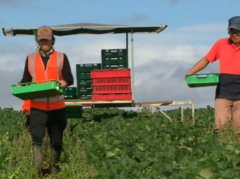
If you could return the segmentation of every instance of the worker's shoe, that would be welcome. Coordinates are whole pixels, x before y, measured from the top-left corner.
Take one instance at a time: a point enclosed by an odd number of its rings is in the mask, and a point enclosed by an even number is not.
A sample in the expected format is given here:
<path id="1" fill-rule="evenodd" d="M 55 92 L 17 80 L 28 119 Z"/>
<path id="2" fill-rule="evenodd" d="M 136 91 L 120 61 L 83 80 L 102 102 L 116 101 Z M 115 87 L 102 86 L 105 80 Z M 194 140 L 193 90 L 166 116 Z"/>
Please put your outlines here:
<path id="1" fill-rule="evenodd" d="M 39 174 L 40 172 L 41 174 L 42 166 L 42 146 L 34 146 L 34 158 L 33 163 L 36 168 Z"/>
<path id="2" fill-rule="evenodd" d="M 53 174 L 55 174 L 59 172 L 60 171 L 59 162 L 61 153 L 61 149 L 57 150 L 56 150 L 53 148 L 51 148 L 51 169 L 50 173 Z"/>

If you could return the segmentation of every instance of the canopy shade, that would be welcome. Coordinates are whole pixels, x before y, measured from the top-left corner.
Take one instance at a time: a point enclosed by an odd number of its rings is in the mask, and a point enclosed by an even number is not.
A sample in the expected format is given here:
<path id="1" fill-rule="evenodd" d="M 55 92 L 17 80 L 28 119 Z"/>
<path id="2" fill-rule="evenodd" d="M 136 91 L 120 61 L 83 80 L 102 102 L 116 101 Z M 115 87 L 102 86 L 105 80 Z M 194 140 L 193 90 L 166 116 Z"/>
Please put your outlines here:
<path id="1" fill-rule="evenodd" d="M 59 36 L 73 35 L 80 34 L 111 34 L 132 33 L 159 33 L 164 30 L 167 26 L 168 25 L 154 26 L 132 26 L 114 25 L 94 24 L 78 23 L 80 24 L 73 24 L 54 26 L 49 26 L 52 28 L 53 32 L 54 35 Z M 37 28 L 2 28 L 4 36 L 10 36 L 29 35 L 35 35 L 36 33 Z"/>

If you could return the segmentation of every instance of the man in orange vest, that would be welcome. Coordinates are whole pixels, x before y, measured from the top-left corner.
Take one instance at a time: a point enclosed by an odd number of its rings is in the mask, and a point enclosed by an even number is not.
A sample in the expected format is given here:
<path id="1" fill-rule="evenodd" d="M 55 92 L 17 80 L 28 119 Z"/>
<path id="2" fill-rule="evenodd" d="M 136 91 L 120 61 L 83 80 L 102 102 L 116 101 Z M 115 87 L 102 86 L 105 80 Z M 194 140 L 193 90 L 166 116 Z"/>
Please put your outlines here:
<path id="1" fill-rule="evenodd" d="M 44 136 L 46 127 L 50 138 L 51 150 L 51 173 L 57 173 L 59 169 L 58 165 L 62 149 L 63 133 L 65 128 L 67 124 L 66 109 L 63 96 L 58 96 L 56 97 L 49 97 L 45 98 L 31 99 L 30 127 L 32 142 L 35 151 L 34 154 L 34 163 L 38 172 L 41 172 L 42 166 L 42 143 Z M 56 51 L 53 47 L 55 40 L 52 29 L 47 26 L 43 26 L 37 29 L 36 36 L 36 41 L 39 47 L 36 53 L 29 54 L 27 57 L 24 70 L 23 77 L 20 83 L 35 82 L 43 81 L 48 80 L 55 80 L 60 82 L 62 88 L 68 87 L 73 84 L 73 77 L 70 66 L 69 61 L 65 53 L 60 52 Z"/>

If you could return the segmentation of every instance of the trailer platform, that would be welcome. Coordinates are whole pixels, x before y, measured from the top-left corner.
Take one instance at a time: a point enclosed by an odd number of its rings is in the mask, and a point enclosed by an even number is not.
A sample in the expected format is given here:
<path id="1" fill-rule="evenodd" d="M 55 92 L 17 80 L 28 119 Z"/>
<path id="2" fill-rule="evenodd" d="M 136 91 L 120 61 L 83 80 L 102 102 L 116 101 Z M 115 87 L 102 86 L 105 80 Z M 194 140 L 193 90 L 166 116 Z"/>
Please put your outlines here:
<path id="1" fill-rule="evenodd" d="M 171 121 L 173 120 L 162 110 L 161 110 L 160 106 L 180 106 L 181 110 L 181 121 L 184 121 L 184 108 L 183 110 L 184 105 L 190 105 L 192 110 L 192 119 L 194 123 L 194 102 L 193 100 L 185 101 L 169 101 L 149 102 L 135 102 L 131 100 L 115 100 L 109 101 L 111 100 L 106 101 L 102 101 L 86 100 L 75 100 L 71 99 L 73 100 L 65 100 L 66 107 L 67 106 L 69 107 L 74 106 L 78 106 L 96 108 L 118 107 L 142 107 L 146 106 L 151 107 L 156 107 L 165 117 Z"/>

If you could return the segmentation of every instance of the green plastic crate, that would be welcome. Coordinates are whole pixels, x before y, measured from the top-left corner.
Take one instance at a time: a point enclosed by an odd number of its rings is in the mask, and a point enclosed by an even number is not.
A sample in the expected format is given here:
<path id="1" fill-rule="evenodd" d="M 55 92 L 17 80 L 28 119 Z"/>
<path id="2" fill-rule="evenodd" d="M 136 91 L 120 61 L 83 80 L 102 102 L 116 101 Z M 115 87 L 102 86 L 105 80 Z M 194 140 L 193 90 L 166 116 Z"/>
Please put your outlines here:
<path id="1" fill-rule="evenodd" d="M 88 73 L 78 73 L 76 74 L 78 82 L 80 79 L 80 81 L 83 80 L 90 80 L 91 78 L 91 73 L 90 72 Z"/>
<path id="2" fill-rule="evenodd" d="M 69 113 L 73 113 L 78 112 L 82 113 L 82 106 L 66 106 L 66 112 Z"/>
<path id="3" fill-rule="evenodd" d="M 78 99 L 83 100 L 92 100 L 92 95 L 78 95 Z"/>
<path id="4" fill-rule="evenodd" d="M 121 65 L 103 65 L 103 69 L 120 69 L 127 68 L 127 66 Z"/>
<path id="5" fill-rule="evenodd" d="M 13 95 L 23 100 L 35 99 L 40 98 L 51 97 L 59 95 L 63 95 L 63 90 L 60 86 L 60 83 L 54 80 L 50 80 L 46 81 L 43 81 L 27 83 L 23 83 L 14 85 L 12 85 L 12 95 Z"/>
<path id="6" fill-rule="evenodd" d="M 118 60 L 107 60 L 104 62 L 102 62 L 103 70 L 107 65 L 110 66 L 114 66 L 112 65 L 121 66 L 125 68 L 128 68 L 128 62 L 124 60 L 120 59 Z"/>
<path id="7" fill-rule="evenodd" d="M 84 87 L 87 88 L 91 88 L 92 86 L 92 80 L 77 80 L 77 84 L 78 88 Z"/>
<path id="8" fill-rule="evenodd" d="M 106 69 L 111 67 L 112 66 L 116 66 L 126 68 L 128 68 L 128 60 L 126 59 L 120 59 L 122 58 L 118 59 L 111 59 L 105 58 L 107 59 L 102 59 L 102 69 Z"/>
<path id="9" fill-rule="evenodd" d="M 216 86 L 219 82 L 219 74 L 217 73 L 203 73 L 203 74 L 187 75 L 186 80 L 187 83 L 189 87 L 199 87 Z"/>
<path id="10" fill-rule="evenodd" d="M 82 107 L 68 107 L 66 108 L 67 110 L 67 118 L 82 118 Z"/>
<path id="11" fill-rule="evenodd" d="M 66 87 L 68 88 L 63 88 L 64 98 L 67 99 L 77 99 L 77 87 Z"/>
<path id="12" fill-rule="evenodd" d="M 82 114 L 80 113 L 67 113 L 67 118 L 82 118 Z"/>
<path id="13" fill-rule="evenodd" d="M 66 106 L 67 119 L 68 118 L 82 118 L 82 106 L 73 106 L 69 105 L 71 106 Z"/>
<path id="14" fill-rule="evenodd" d="M 92 95 L 92 93 L 93 89 L 91 88 L 85 88 L 83 87 L 78 90 L 78 95 Z"/>
<path id="15" fill-rule="evenodd" d="M 105 49 L 101 51 L 102 56 L 101 59 L 102 65 L 102 69 L 111 69 L 118 68 L 118 66 L 121 66 L 125 68 L 128 68 L 128 56 L 127 49 Z"/>
<path id="16" fill-rule="evenodd" d="M 102 58 L 120 58 L 118 57 L 127 58 L 128 56 L 127 49 L 102 49 L 101 54 Z"/>
<path id="17" fill-rule="evenodd" d="M 76 64 L 76 72 L 79 73 L 90 73 L 92 70 L 97 69 L 101 69 L 101 63 L 93 63 L 91 64 Z"/>

